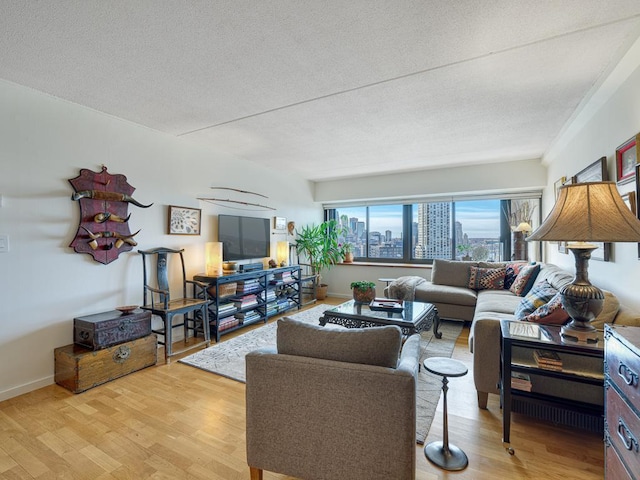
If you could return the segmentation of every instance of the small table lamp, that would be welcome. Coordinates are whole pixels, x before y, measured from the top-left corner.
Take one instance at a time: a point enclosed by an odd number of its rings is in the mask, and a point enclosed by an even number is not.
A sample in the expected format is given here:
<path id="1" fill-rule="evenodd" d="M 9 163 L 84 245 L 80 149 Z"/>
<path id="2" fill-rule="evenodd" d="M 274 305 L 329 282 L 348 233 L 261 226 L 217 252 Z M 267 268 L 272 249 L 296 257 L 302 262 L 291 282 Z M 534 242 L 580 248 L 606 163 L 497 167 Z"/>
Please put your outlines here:
<path id="1" fill-rule="evenodd" d="M 583 342 L 598 341 L 598 333 L 590 323 L 602 311 L 604 300 L 604 292 L 589 282 L 588 275 L 588 263 L 592 253 L 597 247 L 589 242 L 640 242 L 640 222 L 627 207 L 619 195 L 615 182 L 589 182 L 563 186 L 559 190 L 559 196 L 552 210 L 544 221 L 526 240 L 531 241 L 567 241 L 569 250 L 574 254 L 575 260 L 576 274 L 572 282 L 561 289 L 560 293 L 563 306 L 571 318 L 571 322 L 562 328 L 562 335 L 565 339 Z"/>

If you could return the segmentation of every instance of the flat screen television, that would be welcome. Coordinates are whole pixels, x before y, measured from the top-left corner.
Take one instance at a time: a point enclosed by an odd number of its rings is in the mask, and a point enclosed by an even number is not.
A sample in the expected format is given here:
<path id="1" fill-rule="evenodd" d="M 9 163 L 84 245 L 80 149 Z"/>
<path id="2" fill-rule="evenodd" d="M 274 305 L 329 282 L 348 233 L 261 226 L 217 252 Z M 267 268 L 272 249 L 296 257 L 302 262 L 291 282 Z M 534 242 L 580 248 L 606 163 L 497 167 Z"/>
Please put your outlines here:
<path id="1" fill-rule="evenodd" d="M 218 215 L 218 241 L 223 243 L 223 261 L 232 261 L 250 259 L 258 259 L 270 256 L 270 220 L 267 218 L 260 218 L 230 215 Z"/>

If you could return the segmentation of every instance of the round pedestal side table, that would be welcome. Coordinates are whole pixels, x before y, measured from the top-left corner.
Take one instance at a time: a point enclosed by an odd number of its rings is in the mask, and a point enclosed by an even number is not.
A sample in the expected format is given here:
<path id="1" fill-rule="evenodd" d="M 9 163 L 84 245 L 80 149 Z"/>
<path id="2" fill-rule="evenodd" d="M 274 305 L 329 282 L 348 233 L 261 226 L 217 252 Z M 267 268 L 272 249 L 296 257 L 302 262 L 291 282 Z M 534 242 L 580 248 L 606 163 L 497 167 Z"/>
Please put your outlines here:
<path id="1" fill-rule="evenodd" d="M 426 457 L 429 461 L 445 470 L 456 471 L 462 470 L 466 468 L 468 464 L 468 459 L 465 453 L 459 448 L 448 442 L 448 424 L 447 403 L 448 377 L 460 377 L 466 375 L 468 371 L 467 367 L 461 362 L 456 360 L 444 357 L 427 358 L 424 362 L 424 367 L 427 371 L 437 375 L 442 376 L 443 404 L 443 440 L 429 443 L 424 448 L 424 452 Z"/>

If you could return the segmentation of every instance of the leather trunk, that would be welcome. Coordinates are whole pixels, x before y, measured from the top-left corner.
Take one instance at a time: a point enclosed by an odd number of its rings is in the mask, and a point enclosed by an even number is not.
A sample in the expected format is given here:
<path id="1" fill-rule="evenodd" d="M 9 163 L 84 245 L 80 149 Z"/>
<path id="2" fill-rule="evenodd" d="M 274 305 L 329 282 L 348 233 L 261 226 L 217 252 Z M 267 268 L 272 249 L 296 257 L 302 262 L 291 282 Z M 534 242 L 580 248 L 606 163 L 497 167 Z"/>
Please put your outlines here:
<path id="1" fill-rule="evenodd" d="M 96 351 L 88 348 L 73 344 L 54 349 L 55 363 L 55 382 L 75 393 L 81 392 L 157 363 L 157 338 L 154 333 L 145 337 Z"/>
<path id="2" fill-rule="evenodd" d="M 117 310 L 74 318 L 74 343 L 93 350 L 98 350 L 146 336 L 151 334 L 151 312 L 137 309 L 130 313 L 124 314 Z"/>

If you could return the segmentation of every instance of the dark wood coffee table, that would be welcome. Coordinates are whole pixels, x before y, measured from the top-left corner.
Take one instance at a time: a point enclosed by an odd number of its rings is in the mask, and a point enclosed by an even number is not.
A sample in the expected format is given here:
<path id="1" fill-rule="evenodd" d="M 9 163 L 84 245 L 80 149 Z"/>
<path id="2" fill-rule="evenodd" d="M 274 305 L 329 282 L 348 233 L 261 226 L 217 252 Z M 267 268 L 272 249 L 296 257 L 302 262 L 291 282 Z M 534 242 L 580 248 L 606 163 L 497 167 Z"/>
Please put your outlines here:
<path id="1" fill-rule="evenodd" d="M 395 325 L 400 327 L 404 335 L 409 335 L 429 330 L 433 325 L 433 331 L 436 338 L 441 338 L 442 333 L 438 331 L 440 321 L 436 307 L 430 303 L 403 301 L 403 312 L 396 313 L 384 311 L 374 311 L 370 309 L 368 304 L 360 304 L 351 300 L 325 311 L 320 319 L 320 325 L 331 323 L 341 325 L 348 328 L 354 328 L 389 325 Z"/>

